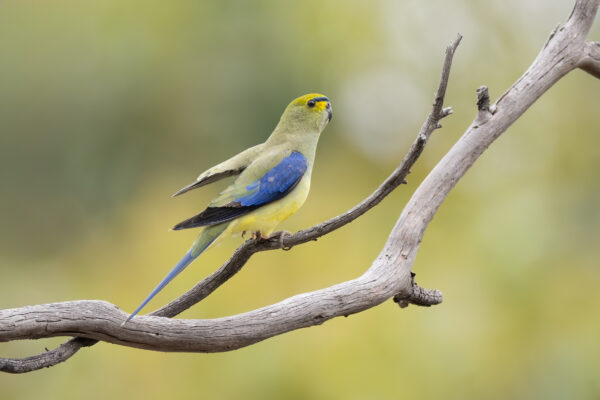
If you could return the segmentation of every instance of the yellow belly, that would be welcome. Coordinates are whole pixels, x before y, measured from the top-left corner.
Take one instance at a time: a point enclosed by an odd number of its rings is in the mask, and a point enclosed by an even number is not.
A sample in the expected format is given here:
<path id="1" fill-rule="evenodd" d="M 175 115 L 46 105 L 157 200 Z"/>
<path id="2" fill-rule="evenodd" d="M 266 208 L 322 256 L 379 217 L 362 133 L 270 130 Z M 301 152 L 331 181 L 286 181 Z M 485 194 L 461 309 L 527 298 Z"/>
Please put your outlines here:
<path id="1" fill-rule="evenodd" d="M 310 176 L 305 176 L 294 190 L 283 198 L 260 208 L 250 213 L 231 222 L 227 229 L 222 236 L 235 235 L 244 231 L 251 232 L 260 231 L 263 236 L 269 236 L 274 230 L 278 224 L 292 215 L 303 205 L 307 197 L 310 187 Z"/>

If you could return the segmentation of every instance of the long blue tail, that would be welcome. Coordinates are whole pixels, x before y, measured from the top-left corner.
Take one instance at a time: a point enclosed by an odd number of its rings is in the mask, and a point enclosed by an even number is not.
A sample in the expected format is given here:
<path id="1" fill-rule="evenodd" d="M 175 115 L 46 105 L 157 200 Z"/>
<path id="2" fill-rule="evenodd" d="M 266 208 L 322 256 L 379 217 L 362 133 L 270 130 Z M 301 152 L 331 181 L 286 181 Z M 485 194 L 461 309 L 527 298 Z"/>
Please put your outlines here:
<path id="1" fill-rule="evenodd" d="M 142 310 L 153 297 L 158 293 L 172 280 L 216 240 L 229 224 L 225 223 L 205 228 L 200 234 L 191 247 L 181 260 L 176 265 L 165 277 L 141 304 L 127 319 L 122 325 L 124 325 Z"/>

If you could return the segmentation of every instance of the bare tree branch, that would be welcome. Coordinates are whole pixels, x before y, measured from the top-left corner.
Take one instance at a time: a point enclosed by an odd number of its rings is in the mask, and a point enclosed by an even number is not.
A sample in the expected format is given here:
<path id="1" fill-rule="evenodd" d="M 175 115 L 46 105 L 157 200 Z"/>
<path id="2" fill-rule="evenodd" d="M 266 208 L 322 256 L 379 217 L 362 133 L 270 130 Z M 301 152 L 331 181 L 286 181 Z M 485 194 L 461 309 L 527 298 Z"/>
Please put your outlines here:
<path id="1" fill-rule="evenodd" d="M 420 288 L 414 283 L 411 272 L 420 242 L 429 223 L 449 192 L 481 154 L 553 84 L 575 68 L 589 68 L 584 60 L 596 51 L 585 42 L 600 0 L 577 0 L 574 9 L 566 23 L 554 31 L 532 65 L 490 108 L 482 101 L 477 115 L 465 133 L 420 185 L 404 209 L 379 256 L 362 276 L 324 289 L 295 296 L 278 303 L 239 315 L 209 320 L 176 320 L 142 315 L 123 327 L 119 325 L 127 316 L 112 304 L 99 301 L 75 301 L 0 310 L 0 341 L 62 336 L 75 336 L 153 350 L 210 352 L 225 351 L 245 346 L 288 331 L 320 324 L 334 317 L 356 313 L 377 305 L 394 296 L 401 305 L 410 302 L 427 305 L 436 304 L 438 293 Z M 245 243 L 233 255 L 229 272 L 232 277 L 254 252 L 304 243 L 347 223 L 382 200 L 373 195 L 349 212 L 348 221 L 334 219 L 289 237 Z M 436 95 L 434 110 L 424 125 L 433 129 L 438 127 L 439 119 L 448 113 Z M 193 293 L 189 299 L 155 312 L 166 315 L 179 312 L 198 300 Z M 10 372 L 21 372 L 14 362 L 23 360 L 0 360 L 0 369 Z M 388 193 L 405 180 L 401 174 L 381 185 Z M 428 137 L 420 134 L 403 164 L 420 145 L 417 158 Z M 227 279 L 216 278 L 213 284 L 215 288 Z M 361 204 L 373 202 L 371 206 L 362 210 Z M 479 101 L 488 96 L 480 94 Z M 435 120 L 435 109 L 440 117 Z M 447 81 L 442 78 L 444 90 Z"/>

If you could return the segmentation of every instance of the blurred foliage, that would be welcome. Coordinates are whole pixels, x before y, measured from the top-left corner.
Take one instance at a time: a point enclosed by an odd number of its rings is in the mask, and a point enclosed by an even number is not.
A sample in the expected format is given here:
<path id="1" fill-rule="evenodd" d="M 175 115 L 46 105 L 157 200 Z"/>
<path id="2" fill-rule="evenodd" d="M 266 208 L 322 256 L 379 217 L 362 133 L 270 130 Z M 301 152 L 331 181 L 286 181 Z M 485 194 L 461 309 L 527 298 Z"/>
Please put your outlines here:
<path id="1" fill-rule="evenodd" d="M 2 274 L 0 308 L 73 299 L 105 299 L 130 312 L 188 247 L 196 232 L 167 232 L 168 227 L 200 210 L 224 185 L 218 184 L 173 200 L 168 196 L 204 169 L 267 137 L 284 107 L 294 97 L 312 91 L 324 92 L 333 100 L 334 120 L 321 139 L 309 201 L 283 228 L 296 231 L 344 211 L 369 194 L 399 162 L 429 110 L 446 44 L 459 32 L 465 36 L 455 58 L 447 101 L 456 111 L 438 131 L 405 185 L 360 220 L 316 242 L 285 252 L 258 253 L 238 276 L 182 317 L 209 318 L 242 312 L 360 275 L 376 257 L 410 193 L 462 133 L 474 115 L 474 90 L 485 83 L 496 98 L 527 68 L 555 24 L 567 18 L 573 2 L 560 0 L 495 1 L 277 1 L 22 1 L 0 1 L 0 263 Z M 227 354 L 163 354 L 104 344 L 85 349 L 63 365 L 21 376 L 0 375 L 0 399 L 59 398 L 64 399 L 151 398 L 371 399 L 376 398 L 596 399 L 600 397 L 600 323 L 595 306 L 600 302 L 598 248 L 600 238 L 599 119 L 599 82 L 576 71 L 558 83 L 487 152 L 450 195 L 426 233 L 415 267 L 419 283 L 443 290 L 446 302 L 431 309 L 413 307 L 400 311 L 392 301 L 358 315 L 329 321 L 323 326 L 294 332 Z M 233 240 L 205 254 L 151 303 L 155 308 L 177 296 L 225 260 L 240 241 Z M 27 356 L 58 345 L 62 339 L 1 344 L 0 356 Z M 599 39 L 599 22 L 590 37 Z"/>

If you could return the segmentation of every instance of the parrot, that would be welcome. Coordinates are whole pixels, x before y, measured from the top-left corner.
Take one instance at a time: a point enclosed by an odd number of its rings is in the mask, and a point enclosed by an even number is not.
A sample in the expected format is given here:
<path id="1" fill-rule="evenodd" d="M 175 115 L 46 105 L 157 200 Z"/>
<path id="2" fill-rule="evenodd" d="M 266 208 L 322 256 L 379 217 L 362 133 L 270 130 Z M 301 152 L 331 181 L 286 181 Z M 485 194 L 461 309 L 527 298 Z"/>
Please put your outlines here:
<path id="1" fill-rule="evenodd" d="M 204 251 L 220 242 L 227 237 L 251 232 L 253 238 L 268 238 L 278 224 L 292 215 L 302 206 L 308 195 L 318 139 L 321 133 L 332 118 L 332 105 L 324 94 L 312 93 L 294 99 L 285 109 L 277 125 L 265 142 L 249 148 L 200 174 L 196 181 L 175 192 L 174 197 L 227 177 L 237 176 L 233 183 L 212 200 L 204 211 L 175 225 L 173 230 L 203 227 L 190 249 L 123 324 L 123 325 L 137 315 L 147 303 Z"/>

